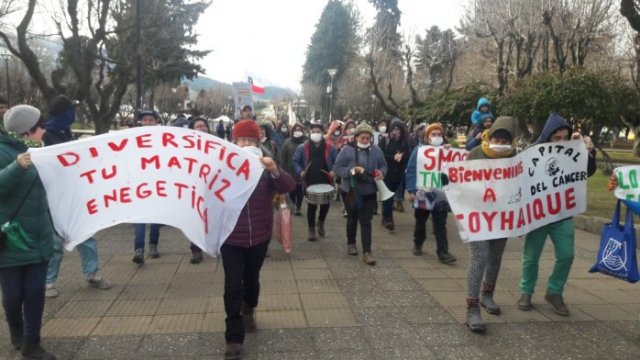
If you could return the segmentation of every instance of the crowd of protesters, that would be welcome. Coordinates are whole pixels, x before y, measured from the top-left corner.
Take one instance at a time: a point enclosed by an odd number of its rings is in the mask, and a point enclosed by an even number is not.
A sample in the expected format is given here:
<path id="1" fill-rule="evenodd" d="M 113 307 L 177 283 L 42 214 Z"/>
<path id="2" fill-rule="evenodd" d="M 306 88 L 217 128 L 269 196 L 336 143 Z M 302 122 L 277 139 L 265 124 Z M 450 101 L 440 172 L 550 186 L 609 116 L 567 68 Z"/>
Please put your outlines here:
<path id="1" fill-rule="evenodd" d="M 369 122 L 347 117 L 327 123 L 294 123 L 256 120 L 251 106 L 244 106 L 238 122 L 210 124 L 203 116 L 178 116 L 171 125 L 208 133 L 230 141 L 260 158 L 265 170 L 255 190 L 241 212 L 238 222 L 221 249 L 225 283 L 224 287 L 226 359 L 242 358 L 245 333 L 257 330 L 254 312 L 259 300 L 259 277 L 272 234 L 273 196 L 287 197 L 295 216 L 302 216 L 306 199 L 307 241 L 317 242 L 326 236 L 345 239 L 347 255 L 358 256 L 367 265 L 373 266 L 377 263 L 373 253 L 373 218 L 378 212 L 379 182 L 396 195 L 382 201 L 380 212 L 381 229 L 391 233 L 395 231 L 394 211 L 403 212 L 405 196 L 414 212 L 413 243 L 407 238 L 408 250 L 415 256 L 424 256 L 427 221 L 430 216 L 439 262 L 452 265 L 457 259 L 449 250 L 447 219 L 451 209 L 444 191 L 436 188 L 422 189 L 416 185 L 417 154 L 419 146 L 458 147 L 453 129 L 437 122 L 410 124 L 398 118 Z M 11 343 L 27 359 L 52 359 L 56 357 L 40 347 L 40 331 L 45 298 L 59 296 L 55 284 L 63 257 L 62 240 L 52 227 L 44 189 L 27 151 L 28 147 L 53 145 L 73 140 L 71 125 L 75 119 L 75 102 L 59 95 L 49 105 L 46 119 L 37 108 L 27 105 L 10 106 L 0 97 L 0 195 L 0 222 L 17 221 L 35 245 L 25 250 L 2 246 L 0 253 L 0 278 L 5 316 L 9 326 Z M 538 276 L 539 258 L 548 236 L 555 246 L 556 263 L 544 298 L 559 315 L 569 316 L 569 311 L 562 296 L 574 255 L 574 225 L 571 217 L 534 230 L 526 236 L 522 260 L 521 297 L 516 306 L 523 311 L 531 310 L 533 292 Z M 479 308 L 484 307 L 489 314 L 500 314 L 500 308 L 493 296 L 498 280 L 502 255 L 508 239 L 498 239 L 469 243 L 469 264 L 467 277 L 466 322 L 471 331 L 480 332 L 487 330 Z M 518 150 L 513 144 L 516 136 L 514 119 L 506 116 L 494 117 L 489 100 L 482 98 L 472 115 L 466 139 L 467 160 L 515 157 Z M 132 238 L 134 243 L 133 262 L 142 267 L 146 260 L 160 257 L 159 244 L 161 224 L 135 224 Z M 105 290 L 112 285 L 100 275 L 97 242 L 93 237 L 77 246 L 84 276 L 89 286 Z M 580 137 L 562 117 L 552 113 L 536 143 L 563 141 Z M 334 200 L 346 219 L 341 233 L 326 234 L 325 221 Z M 138 112 L 136 122 L 141 126 L 158 126 L 160 117 L 153 109 Z M 589 137 L 584 137 L 589 153 L 588 174 L 595 172 L 595 151 Z M 191 264 L 203 262 L 203 251 L 191 243 Z M 149 228 L 149 241 L 145 247 L 146 228 Z M 360 227 L 360 247 L 356 242 Z"/>

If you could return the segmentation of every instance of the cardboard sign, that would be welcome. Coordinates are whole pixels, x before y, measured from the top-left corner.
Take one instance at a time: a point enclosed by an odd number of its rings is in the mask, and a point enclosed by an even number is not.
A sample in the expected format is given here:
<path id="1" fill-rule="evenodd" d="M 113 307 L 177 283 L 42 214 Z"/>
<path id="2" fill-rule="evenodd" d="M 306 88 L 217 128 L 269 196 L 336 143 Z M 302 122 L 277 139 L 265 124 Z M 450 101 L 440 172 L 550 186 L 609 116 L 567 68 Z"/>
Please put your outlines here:
<path id="1" fill-rule="evenodd" d="M 618 187 L 615 188 L 614 193 L 617 198 L 624 200 L 640 201 L 640 186 L 639 182 L 640 178 L 640 166 L 635 165 L 633 166 L 625 166 L 614 169 L 614 172 L 618 179 Z"/>
<path id="2" fill-rule="evenodd" d="M 547 143 L 533 146 L 512 158 L 468 161 L 451 163 L 447 170 L 449 185 L 444 188 L 452 210 L 467 241 L 477 241 L 520 236 L 547 224 L 568 218 L 586 211 L 587 203 L 587 169 L 588 153 L 582 140 L 555 143 Z"/>
<path id="3" fill-rule="evenodd" d="M 179 228 L 188 239 L 212 256 L 217 255 L 222 244 L 234 228 L 240 213 L 262 175 L 264 168 L 258 158 L 235 145 L 209 134 L 183 128 L 152 126 L 119 131 L 76 141 L 43 148 L 31 149 L 32 159 L 45 186 L 55 228 L 64 240 L 68 250 L 101 230 L 122 223 L 160 223 Z"/>

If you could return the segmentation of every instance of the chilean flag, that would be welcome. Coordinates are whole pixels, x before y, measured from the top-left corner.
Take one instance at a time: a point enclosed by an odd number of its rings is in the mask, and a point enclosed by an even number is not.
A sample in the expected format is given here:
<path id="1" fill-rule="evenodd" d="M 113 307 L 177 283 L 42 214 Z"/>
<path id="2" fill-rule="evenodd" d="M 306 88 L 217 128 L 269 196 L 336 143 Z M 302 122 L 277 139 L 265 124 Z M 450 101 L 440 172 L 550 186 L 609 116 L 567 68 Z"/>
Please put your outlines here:
<path id="1" fill-rule="evenodd" d="M 265 89 L 262 87 L 255 85 L 254 84 L 253 78 L 249 76 L 248 78 L 248 82 L 251 86 L 252 91 L 258 94 L 263 94 L 265 93 Z"/>

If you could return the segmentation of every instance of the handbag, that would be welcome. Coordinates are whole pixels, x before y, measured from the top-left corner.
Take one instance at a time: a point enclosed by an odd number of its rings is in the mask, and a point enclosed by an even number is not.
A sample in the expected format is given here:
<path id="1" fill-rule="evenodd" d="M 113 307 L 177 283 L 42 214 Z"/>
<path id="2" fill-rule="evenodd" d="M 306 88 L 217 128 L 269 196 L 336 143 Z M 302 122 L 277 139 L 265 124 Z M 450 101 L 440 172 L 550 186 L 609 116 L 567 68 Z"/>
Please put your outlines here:
<path id="1" fill-rule="evenodd" d="M 621 200 L 618 200 L 613 214 L 611 223 L 606 223 L 601 235 L 600 245 L 597 254 L 596 262 L 588 272 L 598 272 L 624 280 L 633 283 L 637 282 L 640 278 L 637 262 L 636 253 L 636 239 L 635 230 L 633 224 L 633 213 L 627 207 L 625 225 L 620 225 Z"/>
<path id="2" fill-rule="evenodd" d="M 19 223 L 14 220 L 19 211 L 37 182 L 38 178 L 36 178 L 16 208 L 9 217 L 9 220 L 0 226 L 0 252 L 4 251 L 7 248 L 14 250 L 20 250 L 24 251 L 35 246 L 33 241 Z"/>

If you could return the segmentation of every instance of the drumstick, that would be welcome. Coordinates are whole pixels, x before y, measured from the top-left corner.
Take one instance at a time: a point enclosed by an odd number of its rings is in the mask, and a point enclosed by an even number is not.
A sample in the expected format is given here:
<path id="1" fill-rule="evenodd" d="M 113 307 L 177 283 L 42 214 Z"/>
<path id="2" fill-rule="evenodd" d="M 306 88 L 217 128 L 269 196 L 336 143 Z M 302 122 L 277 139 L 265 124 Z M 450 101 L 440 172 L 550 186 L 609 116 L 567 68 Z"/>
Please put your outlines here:
<path id="1" fill-rule="evenodd" d="M 312 162 L 310 161 L 306 167 L 304 171 L 306 173 Z"/>
<path id="2" fill-rule="evenodd" d="M 330 173 L 326 171 L 321 169 L 320 171 L 328 175 L 330 175 Z"/>

